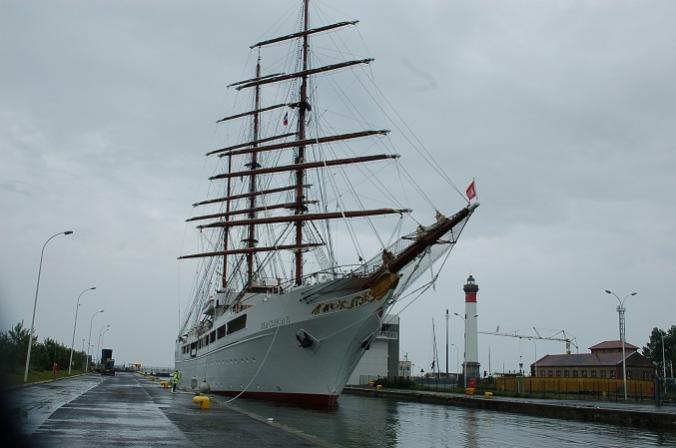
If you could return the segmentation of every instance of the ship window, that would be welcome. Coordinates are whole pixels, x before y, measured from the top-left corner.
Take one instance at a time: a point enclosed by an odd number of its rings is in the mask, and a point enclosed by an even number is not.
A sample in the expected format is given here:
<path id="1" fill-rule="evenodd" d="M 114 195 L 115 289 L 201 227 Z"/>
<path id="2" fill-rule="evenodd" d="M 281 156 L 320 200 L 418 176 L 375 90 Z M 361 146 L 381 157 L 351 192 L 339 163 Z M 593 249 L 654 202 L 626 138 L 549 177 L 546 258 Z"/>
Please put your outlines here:
<path id="1" fill-rule="evenodd" d="M 570 375 L 569 370 L 564 370 L 564 377 L 569 377 Z"/>
<path id="2" fill-rule="evenodd" d="M 578 377 L 578 372 L 577 370 L 573 370 L 573 377 Z"/>
<path id="3" fill-rule="evenodd" d="M 230 334 L 245 328 L 246 326 L 246 319 L 247 315 L 245 314 L 243 315 L 238 317 L 228 322 L 227 327 L 227 334 Z"/>
<path id="4" fill-rule="evenodd" d="M 204 346 L 208 346 L 209 344 L 209 335 L 206 335 L 203 339 L 203 344 Z"/>
<path id="5" fill-rule="evenodd" d="M 215 330 L 211 332 L 209 336 L 210 338 L 210 343 L 213 343 L 216 339 L 216 332 Z"/>
<path id="6" fill-rule="evenodd" d="M 610 376 L 611 378 L 615 378 L 616 375 L 614 374 L 616 373 L 615 370 L 610 370 Z"/>
<path id="7" fill-rule="evenodd" d="M 592 377 L 596 377 L 597 373 L 596 370 L 590 370 L 590 376 Z"/>
<path id="8" fill-rule="evenodd" d="M 219 339 L 225 336 L 225 325 L 221 325 L 217 330 L 217 335 L 218 339 Z"/>
<path id="9" fill-rule="evenodd" d="M 583 377 L 587 377 L 587 370 L 581 370 L 581 376 Z"/>
<path id="10" fill-rule="evenodd" d="M 548 370 L 548 376 L 551 377 L 553 376 L 553 372 L 552 370 Z"/>
<path id="11" fill-rule="evenodd" d="M 556 370 L 556 376 L 559 377 L 561 376 L 561 370 Z"/>

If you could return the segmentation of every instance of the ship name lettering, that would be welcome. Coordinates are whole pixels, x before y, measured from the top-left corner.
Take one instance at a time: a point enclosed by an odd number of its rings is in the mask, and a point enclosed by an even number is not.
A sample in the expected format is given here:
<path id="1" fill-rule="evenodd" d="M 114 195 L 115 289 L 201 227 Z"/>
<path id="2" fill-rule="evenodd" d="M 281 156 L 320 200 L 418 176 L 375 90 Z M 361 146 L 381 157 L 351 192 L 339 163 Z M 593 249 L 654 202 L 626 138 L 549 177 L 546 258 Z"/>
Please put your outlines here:
<path id="1" fill-rule="evenodd" d="M 321 314 L 333 311 L 345 310 L 355 308 L 377 300 L 369 291 L 352 298 L 353 299 L 347 299 L 337 300 L 332 302 L 319 304 L 312 310 L 312 314 L 315 315 Z"/>
<path id="2" fill-rule="evenodd" d="M 272 328 L 290 323 L 290 317 L 288 316 L 284 316 L 286 317 L 281 317 L 264 322 L 261 323 L 261 329 L 265 330 L 266 329 Z"/>

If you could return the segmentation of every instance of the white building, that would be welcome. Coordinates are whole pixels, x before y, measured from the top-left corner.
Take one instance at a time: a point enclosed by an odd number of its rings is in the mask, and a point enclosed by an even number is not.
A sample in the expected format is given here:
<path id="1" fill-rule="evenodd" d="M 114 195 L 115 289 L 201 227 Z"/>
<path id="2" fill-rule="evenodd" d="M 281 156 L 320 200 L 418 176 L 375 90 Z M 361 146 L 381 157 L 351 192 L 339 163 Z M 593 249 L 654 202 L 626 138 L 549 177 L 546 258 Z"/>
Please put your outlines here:
<path id="1" fill-rule="evenodd" d="M 347 383 L 355 385 L 362 384 L 366 384 L 371 380 L 381 377 L 393 377 L 399 375 L 399 316 L 394 316 L 386 315 L 379 333 L 356 367 Z"/>

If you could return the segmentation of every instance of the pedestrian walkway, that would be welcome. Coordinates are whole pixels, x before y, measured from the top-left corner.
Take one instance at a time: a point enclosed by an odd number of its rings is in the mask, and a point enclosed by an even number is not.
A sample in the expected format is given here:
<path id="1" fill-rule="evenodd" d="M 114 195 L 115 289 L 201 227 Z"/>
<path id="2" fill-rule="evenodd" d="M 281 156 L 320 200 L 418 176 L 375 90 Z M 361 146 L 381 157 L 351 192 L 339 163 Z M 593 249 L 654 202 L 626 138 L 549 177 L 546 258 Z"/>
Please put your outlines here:
<path id="1" fill-rule="evenodd" d="M 228 407 L 215 406 L 208 410 L 201 410 L 192 403 L 193 394 L 182 392 L 173 393 L 159 384 L 132 374 L 122 374 L 111 377 L 103 377 L 93 374 L 46 384 L 26 387 L 12 392 L 12 398 L 16 403 L 14 415 L 27 444 L 31 446 L 65 446 L 69 448 L 119 446 L 211 447 L 234 446 L 247 448 L 299 446 L 304 447 L 322 446 L 309 438 L 288 432 L 280 428 L 255 419 Z"/>

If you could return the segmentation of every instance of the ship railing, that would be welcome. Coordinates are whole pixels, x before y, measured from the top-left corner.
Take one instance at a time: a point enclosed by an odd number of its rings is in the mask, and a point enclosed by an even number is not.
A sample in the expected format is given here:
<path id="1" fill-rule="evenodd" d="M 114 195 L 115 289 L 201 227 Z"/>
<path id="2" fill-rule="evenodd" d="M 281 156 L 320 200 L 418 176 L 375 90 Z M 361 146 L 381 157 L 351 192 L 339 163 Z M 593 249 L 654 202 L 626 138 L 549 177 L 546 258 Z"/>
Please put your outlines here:
<path id="1" fill-rule="evenodd" d="M 301 285 L 306 286 L 324 282 L 330 280 L 334 280 L 353 277 L 365 277 L 376 271 L 380 266 L 370 266 L 363 264 L 347 264 L 314 272 L 303 276 Z M 282 290 L 286 290 L 295 287 L 295 280 L 291 279 L 279 284 Z"/>

